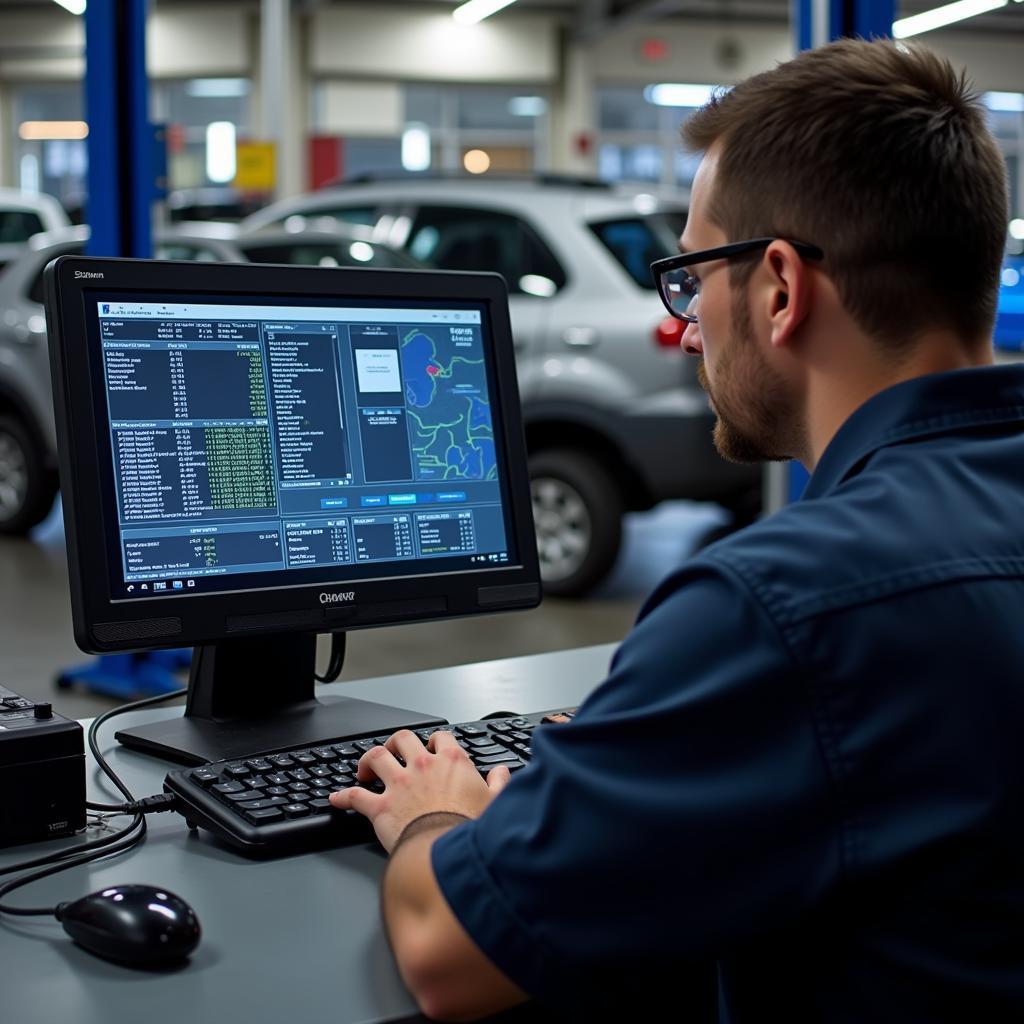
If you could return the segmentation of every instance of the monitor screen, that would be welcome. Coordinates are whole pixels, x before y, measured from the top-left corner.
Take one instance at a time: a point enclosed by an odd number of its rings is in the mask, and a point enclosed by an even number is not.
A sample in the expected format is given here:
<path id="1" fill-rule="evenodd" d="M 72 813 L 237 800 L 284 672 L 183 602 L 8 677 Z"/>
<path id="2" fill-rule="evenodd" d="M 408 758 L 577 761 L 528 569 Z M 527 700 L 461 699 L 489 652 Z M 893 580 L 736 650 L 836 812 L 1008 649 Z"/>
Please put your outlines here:
<path id="1" fill-rule="evenodd" d="M 118 739 L 162 756 L 194 761 L 430 723 L 431 716 L 336 699 L 329 707 L 312 697 L 316 633 L 355 629 L 534 607 L 541 593 L 506 289 L 496 274 L 202 264 L 62 256 L 46 269 L 46 302 L 75 640 L 95 653 L 194 646 L 185 719 L 121 730 Z"/>
<path id="2" fill-rule="evenodd" d="M 115 601 L 245 590 L 471 571 L 482 563 L 498 566 L 518 561 L 511 528 L 490 324 L 483 303 L 414 303 L 398 300 L 310 299 L 120 295 L 90 290 L 83 295 L 98 349 L 96 391 L 103 396 L 97 430 L 107 523 L 117 532 L 107 545 L 111 593 Z"/>

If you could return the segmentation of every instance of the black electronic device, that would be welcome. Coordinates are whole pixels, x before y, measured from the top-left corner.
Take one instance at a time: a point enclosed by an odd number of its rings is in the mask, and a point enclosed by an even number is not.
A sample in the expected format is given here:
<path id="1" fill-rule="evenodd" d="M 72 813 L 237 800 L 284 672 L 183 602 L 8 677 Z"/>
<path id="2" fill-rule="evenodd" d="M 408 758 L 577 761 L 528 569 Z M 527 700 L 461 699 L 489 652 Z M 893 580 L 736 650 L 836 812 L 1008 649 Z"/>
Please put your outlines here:
<path id="1" fill-rule="evenodd" d="M 71 835 L 85 827 L 85 767 L 82 726 L 55 714 L 49 703 L 36 703 L 0 685 L 0 847 Z"/>
<path id="2" fill-rule="evenodd" d="M 357 785 L 356 770 L 359 757 L 373 747 L 387 742 L 388 734 L 341 743 L 289 751 L 281 754 L 227 761 L 170 772 L 163 788 L 178 797 L 178 808 L 192 828 L 201 827 L 254 858 L 373 838 L 368 820 L 354 811 L 336 811 L 328 802 L 329 793 Z M 571 721 L 576 709 L 560 710 L 487 719 L 443 727 L 450 730 L 483 776 L 501 764 L 516 773 L 530 761 L 533 730 Z M 427 728 L 416 732 L 425 743 L 435 729 Z M 380 792 L 380 782 L 367 785 Z"/>
<path id="3" fill-rule="evenodd" d="M 159 967 L 184 961 L 194 950 L 202 937 L 199 922 L 192 908 L 178 896 L 160 887 L 133 884 L 112 886 L 57 906 L 53 914 L 76 943 L 102 958 L 133 967 Z"/>
<path id="4" fill-rule="evenodd" d="M 439 723 L 429 715 L 343 698 L 320 702 L 313 697 L 315 634 L 536 606 L 541 595 L 505 285 L 493 274 L 226 265 L 61 257 L 45 273 L 47 316 L 75 635 L 82 649 L 96 653 L 195 646 L 185 716 L 122 730 L 116 736 L 129 746 L 186 763 L 201 763 Z"/>

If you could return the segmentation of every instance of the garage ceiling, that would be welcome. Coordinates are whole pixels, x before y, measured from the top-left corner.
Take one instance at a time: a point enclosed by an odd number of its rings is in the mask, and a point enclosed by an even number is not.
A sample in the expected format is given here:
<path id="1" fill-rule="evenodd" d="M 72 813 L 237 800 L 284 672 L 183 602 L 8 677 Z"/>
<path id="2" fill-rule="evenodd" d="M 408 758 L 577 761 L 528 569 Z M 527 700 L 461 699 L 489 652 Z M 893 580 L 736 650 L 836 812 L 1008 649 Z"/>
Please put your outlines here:
<path id="1" fill-rule="evenodd" d="M 514 16 L 516 10 L 534 11 L 560 14 L 571 27 L 588 34 L 602 35 L 628 25 L 649 24 L 653 27 L 660 21 L 679 17 L 784 24 L 790 17 L 790 0 L 518 0 L 517 4 L 502 16 Z M 1024 32 L 1024 2 L 1011 1 L 1005 8 L 959 23 L 955 31 L 974 33 Z M 53 0 L 0 0 L 0 11 L 33 10 L 54 6 Z M 898 16 L 907 16 L 939 5 L 943 0 L 899 0 L 897 6 Z M 376 7 L 414 4 L 453 9 L 456 5 L 455 0 L 373 0 Z M 347 0 L 293 0 L 297 8 L 309 9 Z M 160 6 L 173 7 L 194 4 L 196 0 L 159 0 Z M 258 9 L 258 0 L 219 0 L 220 3 L 234 3 Z"/>

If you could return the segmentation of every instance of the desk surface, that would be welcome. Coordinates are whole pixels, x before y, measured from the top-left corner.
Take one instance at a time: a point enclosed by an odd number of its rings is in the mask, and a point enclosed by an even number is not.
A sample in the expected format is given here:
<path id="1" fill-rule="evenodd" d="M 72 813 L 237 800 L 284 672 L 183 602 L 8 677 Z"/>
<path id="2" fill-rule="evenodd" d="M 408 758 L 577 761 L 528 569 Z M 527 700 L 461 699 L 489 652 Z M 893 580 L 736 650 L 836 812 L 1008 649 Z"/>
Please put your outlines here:
<path id="1" fill-rule="evenodd" d="M 247 1024 L 286 1024 L 293 1020 L 354 1024 L 400 1018 L 416 1010 L 399 979 L 380 924 L 378 885 L 387 859 L 378 846 L 367 844 L 261 862 L 244 859 L 202 833 L 190 834 L 178 814 L 150 816 L 148 834 L 141 847 L 111 859 L 72 869 L 12 893 L 8 902 L 24 906 L 51 906 L 112 884 L 147 883 L 169 888 L 194 906 L 203 928 L 203 940 L 186 967 L 167 973 L 147 973 L 107 963 L 74 946 L 54 919 L 0 917 L 0 978 L 4 1020 L 16 1024 L 49 1024 L 62 1019 L 81 1024 L 116 1024 L 143 1019 L 149 1024 L 182 1020 L 195 1024 L 243 1021 Z M 319 691 L 369 699 L 445 716 L 452 722 L 475 720 L 494 710 L 529 712 L 576 704 L 604 678 L 615 644 L 326 686 Z M 122 715 L 101 730 L 100 748 L 136 798 L 159 792 L 169 764 L 120 747 L 112 737 L 117 727 L 181 713 L 173 708 Z M 56 842 L 0 850 L 0 866 L 31 859 L 59 848 Z M 106 803 L 121 799 L 92 762 L 88 770 L 89 799 Z"/>

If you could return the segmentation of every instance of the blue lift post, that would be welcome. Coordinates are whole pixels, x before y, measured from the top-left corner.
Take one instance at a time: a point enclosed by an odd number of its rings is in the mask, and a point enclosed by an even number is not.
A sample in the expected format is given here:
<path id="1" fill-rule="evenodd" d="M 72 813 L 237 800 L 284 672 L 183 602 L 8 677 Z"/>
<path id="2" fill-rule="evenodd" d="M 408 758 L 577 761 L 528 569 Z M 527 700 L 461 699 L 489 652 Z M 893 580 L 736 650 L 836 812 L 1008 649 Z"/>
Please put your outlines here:
<path id="1" fill-rule="evenodd" d="M 876 38 L 891 37 L 895 12 L 895 0 L 794 0 L 792 8 L 792 20 L 797 50 L 805 50 L 844 37 Z M 799 500 L 809 479 L 807 471 L 798 463 L 792 461 L 781 467 L 786 476 L 785 497 L 788 502 Z"/>
<path id="2" fill-rule="evenodd" d="M 98 256 L 150 257 L 152 253 L 152 204 L 164 188 L 163 131 L 151 125 L 148 116 L 148 82 L 145 63 L 145 34 L 149 0 L 90 0 L 85 15 L 86 45 L 86 108 L 88 125 L 88 198 L 87 217 L 91 230 L 86 252 Z M 175 672 L 190 664 L 191 650 L 181 649 L 143 654 L 106 655 L 59 673 L 55 683 L 62 688 L 80 684 L 95 692 L 121 699 L 172 692 L 182 685 Z"/>

